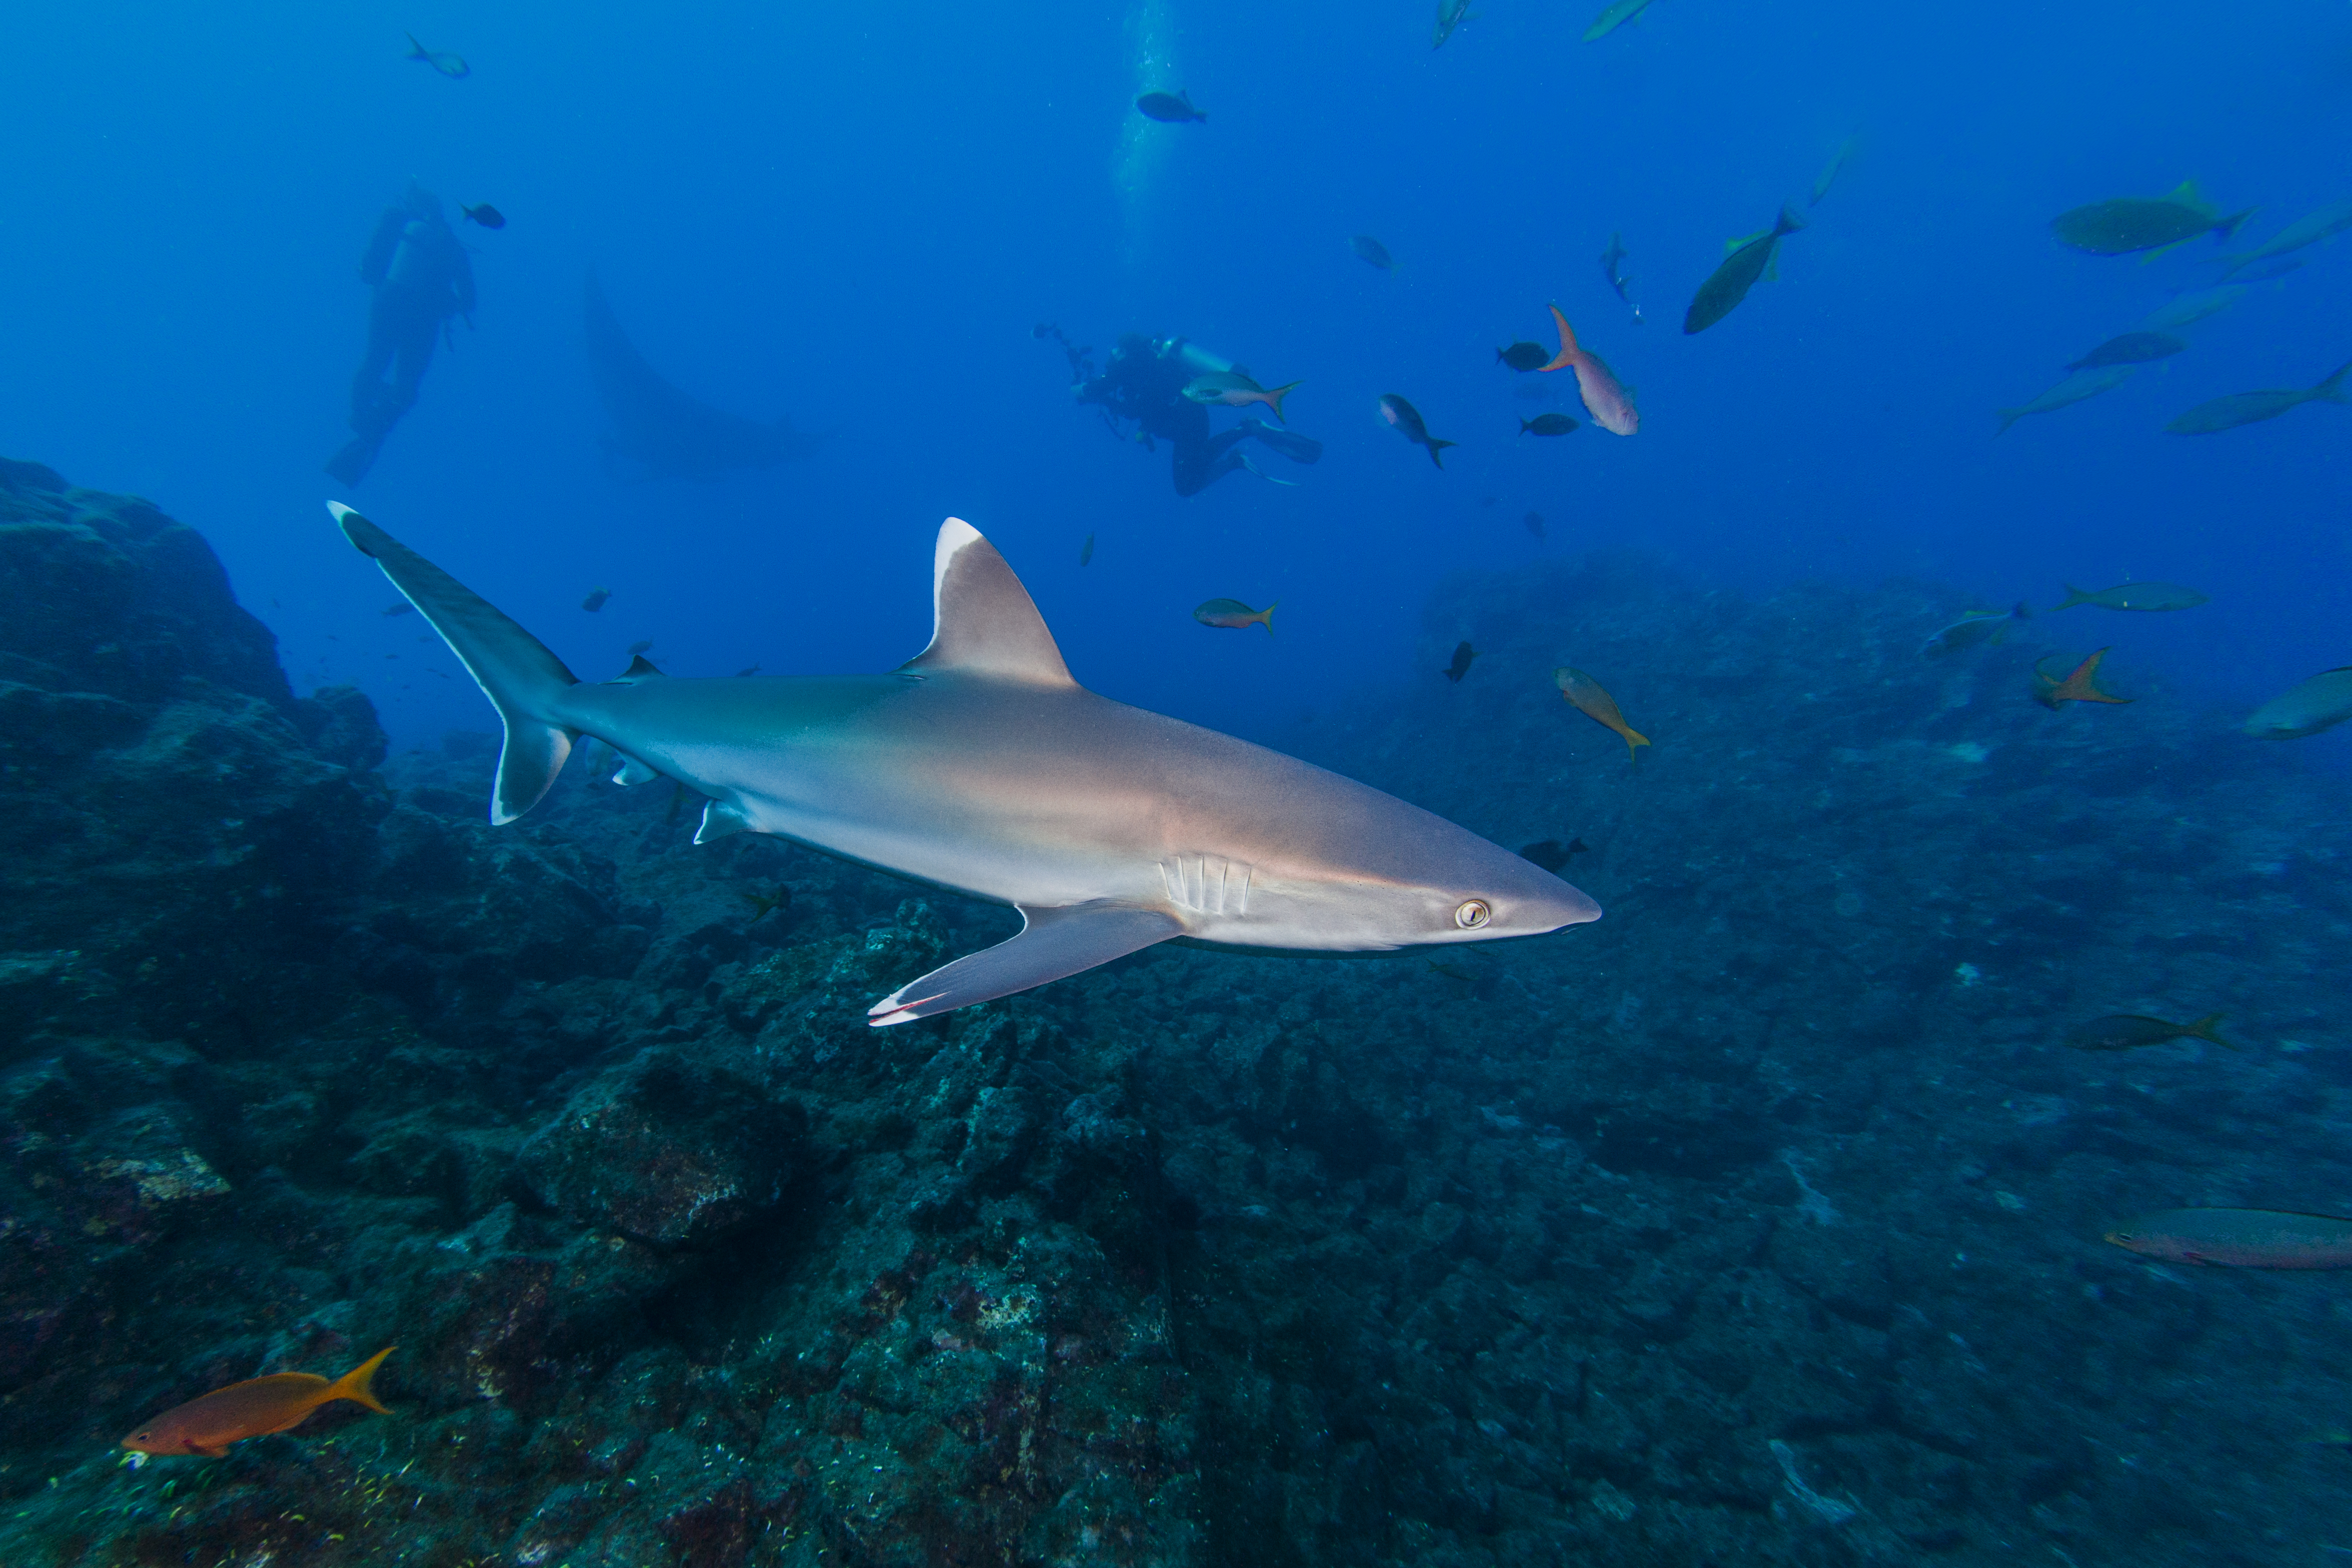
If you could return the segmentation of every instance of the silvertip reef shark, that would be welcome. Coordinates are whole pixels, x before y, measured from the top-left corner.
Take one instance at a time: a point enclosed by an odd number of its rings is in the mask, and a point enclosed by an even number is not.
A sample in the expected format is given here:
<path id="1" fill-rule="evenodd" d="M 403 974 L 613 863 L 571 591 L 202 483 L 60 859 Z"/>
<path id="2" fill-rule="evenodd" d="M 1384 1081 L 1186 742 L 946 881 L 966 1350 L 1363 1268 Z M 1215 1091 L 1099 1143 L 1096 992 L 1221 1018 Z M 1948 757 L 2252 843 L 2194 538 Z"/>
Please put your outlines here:
<path id="1" fill-rule="evenodd" d="M 494 825 L 512 822 L 544 797 L 582 735 L 604 741 L 622 759 L 614 782 L 639 783 L 665 775 L 707 797 L 697 844 L 743 831 L 781 835 L 846 859 L 1016 908 L 1025 924 L 1015 936 L 911 981 L 868 1009 L 871 1025 L 897 1025 L 1044 985 L 1173 937 L 1241 947 L 1339 952 L 1534 936 L 1600 917 L 1595 901 L 1533 863 L 1437 816 L 1347 779 L 1247 742 L 1101 697 L 1076 683 L 1029 594 L 996 549 L 968 523 L 950 517 L 938 533 L 934 568 L 934 635 L 922 653 L 887 674 L 669 679 L 641 657 L 614 682 L 583 683 L 521 626 L 348 507 L 329 503 L 342 530 L 441 634 L 496 707 L 506 731 L 488 814 Z"/>

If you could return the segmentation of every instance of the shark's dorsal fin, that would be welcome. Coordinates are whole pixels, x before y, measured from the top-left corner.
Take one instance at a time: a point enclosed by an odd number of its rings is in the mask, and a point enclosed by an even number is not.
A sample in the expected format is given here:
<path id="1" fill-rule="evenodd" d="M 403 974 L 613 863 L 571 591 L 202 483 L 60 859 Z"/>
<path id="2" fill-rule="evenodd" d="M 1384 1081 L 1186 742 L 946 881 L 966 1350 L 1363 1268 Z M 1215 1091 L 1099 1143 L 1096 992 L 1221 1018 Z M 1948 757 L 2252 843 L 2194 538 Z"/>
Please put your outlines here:
<path id="1" fill-rule="evenodd" d="M 667 678 L 666 674 L 640 653 L 633 655 L 631 664 L 621 676 L 615 678 L 611 684 L 629 684 L 649 678 Z"/>
<path id="2" fill-rule="evenodd" d="M 903 668 L 912 671 L 970 672 L 1039 685 L 1075 685 L 1053 637 L 1026 591 L 998 551 L 969 523 L 951 517 L 943 522 L 936 543 L 934 570 L 934 634 L 928 647 Z"/>

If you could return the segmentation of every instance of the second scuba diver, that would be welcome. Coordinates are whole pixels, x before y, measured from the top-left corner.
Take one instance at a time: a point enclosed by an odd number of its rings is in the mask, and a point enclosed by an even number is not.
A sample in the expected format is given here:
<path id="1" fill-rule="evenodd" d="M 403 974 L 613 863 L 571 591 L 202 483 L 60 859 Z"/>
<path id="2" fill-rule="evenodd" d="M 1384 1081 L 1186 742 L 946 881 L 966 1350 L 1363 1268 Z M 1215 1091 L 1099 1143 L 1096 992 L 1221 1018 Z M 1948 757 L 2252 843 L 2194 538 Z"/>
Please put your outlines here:
<path id="1" fill-rule="evenodd" d="M 1235 365 L 1177 337 L 1154 341 L 1130 332 L 1121 337 L 1102 373 L 1092 376 L 1083 350 L 1071 350 L 1076 400 L 1099 406 L 1115 431 L 1126 437 L 1120 421 L 1131 422 L 1147 447 L 1158 437 L 1171 444 L 1171 480 L 1179 496 L 1191 497 L 1237 468 L 1259 472 L 1238 447 L 1250 438 L 1297 463 L 1313 464 L 1323 454 L 1321 443 L 1249 417 L 1234 428 L 1213 433 L 1207 404 L 1185 395 L 1186 388 L 1207 377 L 1231 377 L 1238 373 Z M 1061 338 L 1058 330 L 1040 328 L 1037 335 Z"/>

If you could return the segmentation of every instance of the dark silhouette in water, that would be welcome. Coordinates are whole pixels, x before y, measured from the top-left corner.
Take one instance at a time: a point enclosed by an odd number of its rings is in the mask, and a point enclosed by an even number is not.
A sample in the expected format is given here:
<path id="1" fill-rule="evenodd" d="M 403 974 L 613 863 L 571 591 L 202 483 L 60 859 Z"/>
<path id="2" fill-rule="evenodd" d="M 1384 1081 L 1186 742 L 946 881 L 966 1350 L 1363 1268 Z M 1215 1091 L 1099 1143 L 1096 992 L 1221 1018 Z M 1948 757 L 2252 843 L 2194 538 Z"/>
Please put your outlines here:
<path id="1" fill-rule="evenodd" d="M 423 378 L 452 316 L 469 316 L 476 300 L 474 281 L 466 251 L 445 219 L 438 197 L 412 181 L 402 197 L 382 214 L 360 265 L 361 281 L 373 290 L 365 354 L 352 386 L 350 424 L 355 434 L 326 465 L 326 471 L 347 486 L 356 486 L 370 469 L 389 430 L 414 406 Z"/>
<path id="2" fill-rule="evenodd" d="M 763 469 L 813 454 L 816 438 L 793 432 L 787 418 L 763 423 L 720 409 L 692 397 L 660 376 L 636 350 L 621 328 L 592 271 L 585 290 L 585 329 L 592 376 L 613 428 L 602 443 L 609 459 L 627 458 L 643 471 L 641 476 L 708 479 L 735 469 Z"/>
<path id="3" fill-rule="evenodd" d="M 1099 405 L 1118 431 L 1120 420 L 1133 421 L 1146 446 L 1156 437 L 1171 443 L 1171 479 L 1179 496 L 1191 497 L 1228 474 L 1251 465 L 1237 446 L 1252 437 L 1301 464 L 1311 464 L 1321 456 L 1321 444 L 1293 433 L 1276 431 L 1256 421 L 1244 421 L 1239 427 L 1213 434 L 1207 407 L 1183 397 L 1183 389 L 1200 376 L 1230 372 L 1237 367 L 1178 338 L 1153 342 L 1138 333 L 1122 334 L 1101 375 L 1077 381 L 1073 390 L 1077 400 Z"/>

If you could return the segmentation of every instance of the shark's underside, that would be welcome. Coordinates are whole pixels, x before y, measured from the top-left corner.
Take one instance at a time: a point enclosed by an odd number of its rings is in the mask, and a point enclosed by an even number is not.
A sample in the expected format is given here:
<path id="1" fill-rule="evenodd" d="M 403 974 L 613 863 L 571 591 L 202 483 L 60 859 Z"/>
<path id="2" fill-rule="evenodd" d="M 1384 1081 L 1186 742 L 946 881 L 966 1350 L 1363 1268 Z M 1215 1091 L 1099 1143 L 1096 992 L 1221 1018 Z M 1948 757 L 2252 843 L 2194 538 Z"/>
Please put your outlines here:
<path id="1" fill-rule="evenodd" d="M 697 842 L 744 831 L 782 835 L 893 872 L 1015 906 L 1025 919 L 1020 935 L 904 986 L 869 1009 L 874 1024 L 895 1024 L 1029 988 L 1178 936 L 1249 947 L 1349 952 L 1530 935 L 1599 917 L 1591 899 L 1529 862 L 1391 796 L 1260 747 L 1102 697 L 1076 684 L 1028 594 L 994 548 L 961 519 L 942 525 L 934 559 L 935 633 L 927 650 L 893 673 L 861 676 L 671 679 L 641 660 L 614 682 L 583 684 L 521 627 L 357 513 L 331 505 L 343 530 L 443 635 L 496 706 L 507 730 L 490 810 L 493 822 L 510 822 L 543 797 L 580 737 L 601 738 L 622 757 L 621 783 L 669 776 L 708 800 Z"/>

